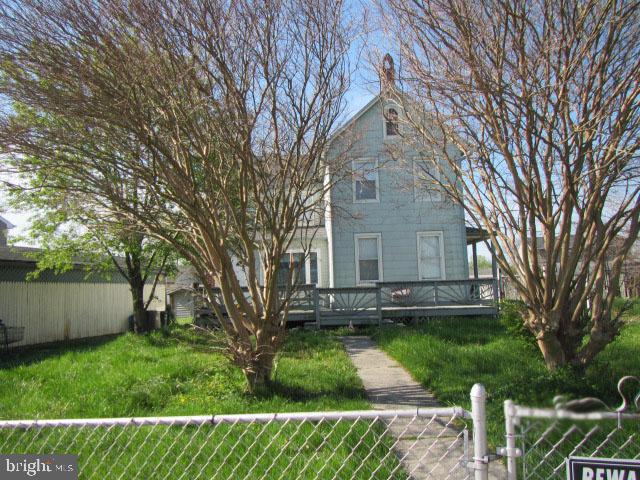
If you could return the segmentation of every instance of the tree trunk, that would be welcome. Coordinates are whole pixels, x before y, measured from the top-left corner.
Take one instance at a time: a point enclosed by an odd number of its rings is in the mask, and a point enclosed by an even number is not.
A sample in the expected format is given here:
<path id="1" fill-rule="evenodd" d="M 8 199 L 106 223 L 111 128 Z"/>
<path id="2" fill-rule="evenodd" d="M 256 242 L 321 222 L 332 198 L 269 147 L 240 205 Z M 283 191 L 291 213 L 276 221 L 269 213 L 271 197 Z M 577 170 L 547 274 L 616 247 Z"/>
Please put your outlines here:
<path id="1" fill-rule="evenodd" d="M 542 354 L 548 370 L 552 371 L 566 364 L 566 356 L 561 344 L 557 337 L 552 332 L 538 337 L 537 338 L 538 346 Z"/>
<path id="2" fill-rule="evenodd" d="M 242 368 L 246 378 L 249 392 L 254 394 L 263 391 L 268 391 L 271 381 L 271 376 L 276 354 L 283 340 L 284 329 L 276 327 L 266 327 L 258 330 L 255 334 L 255 347 L 248 365 L 243 365 Z M 266 321 L 266 325 L 273 325 L 274 321 Z"/>
<path id="3" fill-rule="evenodd" d="M 268 355 L 270 356 L 258 357 L 252 365 L 243 369 L 247 382 L 249 392 L 253 394 L 265 391 L 267 391 L 271 382 L 271 374 L 275 356 Z"/>
<path id="4" fill-rule="evenodd" d="M 144 283 L 141 277 L 136 276 L 132 276 L 130 282 L 130 289 L 132 298 L 134 317 L 134 329 L 136 333 L 144 333 L 147 329 L 147 314 L 144 303 Z"/>

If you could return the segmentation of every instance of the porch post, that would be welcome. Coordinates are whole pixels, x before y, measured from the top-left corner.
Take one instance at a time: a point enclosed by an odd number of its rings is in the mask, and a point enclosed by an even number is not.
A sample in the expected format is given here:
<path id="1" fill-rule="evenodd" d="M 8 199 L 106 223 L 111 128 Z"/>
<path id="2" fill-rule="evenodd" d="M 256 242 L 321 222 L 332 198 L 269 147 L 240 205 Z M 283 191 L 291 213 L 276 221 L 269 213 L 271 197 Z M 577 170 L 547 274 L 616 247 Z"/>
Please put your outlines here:
<path id="1" fill-rule="evenodd" d="M 381 291 L 381 287 L 380 283 L 376 283 L 376 311 L 378 324 L 379 328 L 382 324 L 382 304 Z"/>
<path id="2" fill-rule="evenodd" d="M 494 301 L 497 303 L 499 300 L 498 277 L 498 269 L 494 246 L 492 241 L 490 243 L 490 249 L 492 265 L 493 289 L 494 297 Z"/>
<path id="3" fill-rule="evenodd" d="M 314 285 L 313 292 L 313 299 L 315 319 L 316 325 L 316 329 L 320 329 L 321 325 L 320 310 L 320 302 L 319 293 L 317 285 Z"/>
<path id="4" fill-rule="evenodd" d="M 475 280 L 479 278 L 478 266 L 477 251 L 477 241 L 474 241 L 472 244 L 473 269 L 474 276 Z"/>

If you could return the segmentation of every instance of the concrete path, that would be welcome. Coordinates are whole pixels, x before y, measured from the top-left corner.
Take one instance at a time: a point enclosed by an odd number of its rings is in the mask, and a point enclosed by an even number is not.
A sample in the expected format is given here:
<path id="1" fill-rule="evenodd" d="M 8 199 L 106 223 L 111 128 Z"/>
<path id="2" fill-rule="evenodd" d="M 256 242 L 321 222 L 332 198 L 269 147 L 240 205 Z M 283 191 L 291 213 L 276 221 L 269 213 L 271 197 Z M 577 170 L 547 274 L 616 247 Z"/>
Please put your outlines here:
<path id="1" fill-rule="evenodd" d="M 465 457 L 463 432 L 459 425 L 449 424 L 450 418 L 417 417 L 397 420 L 388 423 L 388 431 L 396 441 L 394 450 L 412 479 L 469 479 L 469 473 L 460 463 Z M 396 410 L 420 407 L 435 407 L 440 406 L 435 396 L 415 381 L 403 367 L 380 350 L 370 338 L 365 336 L 349 336 L 341 338 L 347 353 L 355 366 L 362 381 L 367 395 L 374 409 Z M 495 473 L 490 475 L 491 479 L 503 478 L 501 472 L 497 477 Z M 491 470 L 500 470 L 499 465 L 493 464 Z M 470 437 L 469 448 L 473 448 Z"/>

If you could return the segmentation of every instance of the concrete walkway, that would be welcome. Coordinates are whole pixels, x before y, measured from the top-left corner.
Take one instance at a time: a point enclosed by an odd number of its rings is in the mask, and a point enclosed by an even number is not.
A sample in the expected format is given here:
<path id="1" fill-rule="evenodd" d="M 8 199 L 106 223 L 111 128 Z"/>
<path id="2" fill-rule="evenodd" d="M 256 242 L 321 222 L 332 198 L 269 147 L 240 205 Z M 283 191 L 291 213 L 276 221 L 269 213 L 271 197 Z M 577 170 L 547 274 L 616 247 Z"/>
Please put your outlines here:
<path id="1" fill-rule="evenodd" d="M 397 420 L 388 423 L 388 431 L 395 440 L 394 450 L 412 479 L 467 479 L 470 474 L 462 465 L 461 461 L 465 458 L 464 435 L 459 425 L 451 425 L 449 417 L 417 417 Z M 403 367 L 380 350 L 370 338 L 365 336 L 348 336 L 341 339 L 351 360 L 355 366 L 362 381 L 367 395 L 374 409 L 396 410 L 423 407 L 435 407 L 440 406 L 434 395 L 422 387 Z M 495 474 L 490 474 L 491 479 L 504 478 Z M 473 448 L 471 438 L 469 434 L 469 449 Z M 491 465 L 492 469 L 500 470 L 498 465 Z"/>

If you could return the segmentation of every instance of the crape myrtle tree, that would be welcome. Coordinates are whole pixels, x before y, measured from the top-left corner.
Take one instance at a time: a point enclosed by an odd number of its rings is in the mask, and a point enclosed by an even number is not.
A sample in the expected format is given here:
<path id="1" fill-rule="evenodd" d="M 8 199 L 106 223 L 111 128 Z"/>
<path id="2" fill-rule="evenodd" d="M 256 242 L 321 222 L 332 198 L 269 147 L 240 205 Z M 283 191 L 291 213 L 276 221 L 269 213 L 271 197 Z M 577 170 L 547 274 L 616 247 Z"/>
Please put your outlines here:
<path id="1" fill-rule="evenodd" d="M 117 1 L 66 0 L 46 1 L 0 1 L 0 60 L 3 72 L 0 93 L 41 114 L 56 116 L 57 124 L 36 128 L 5 121 L 2 145 L 10 155 L 28 154 L 40 158 L 47 157 L 66 167 L 80 183 L 91 185 L 92 196 L 116 217 L 172 245 L 196 270 L 203 282 L 210 304 L 225 331 L 230 355 L 244 372 L 251 392 L 268 384 L 275 355 L 282 341 L 292 288 L 283 296 L 277 284 L 281 257 L 323 198 L 328 185 L 324 175 L 334 167 L 321 159 L 330 134 L 343 109 L 343 97 L 349 83 L 348 51 L 353 28 L 344 21 L 344 3 L 315 0 L 286 0 L 269 2 L 185 0 Z M 132 177 L 147 200 L 137 209 L 118 190 L 120 176 Z M 240 262 L 246 275 L 248 293 L 244 293 L 233 263 Z M 222 302 L 217 302 L 213 286 L 220 287 Z"/>
<path id="2" fill-rule="evenodd" d="M 407 140 L 420 142 L 426 156 L 437 160 L 423 172 L 426 178 L 464 206 L 469 218 L 487 231 L 500 267 L 514 285 L 526 305 L 525 324 L 534 336 L 549 370 L 567 364 L 584 367 L 618 334 L 621 324 L 618 316 L 612 316 L 612 304 L 619 291 L 619 282 L 623 261 L 638 236 L 640 207 L 639 172 L 640 10 L 638 1 L 512 0 L 487 1 L 453 0 L 425 0 L 417 1 L 385 0 L 380 11 L 385 24 L 398 41 L 402 59 L 401 94 L 393 95 L 406 106 Z"/>
<path id="3" fill-rule="evenodd" d="M 112 218 L 111 210 L 96 202 L 86 183 L 78 184 L 72 172 L 65 171 L 56 160 L 51 164 L 48 157 L 40 158 L 20 155 L 8 158 L 3 169 L 19 180 L 5 184 L 9 205 L 18 210 L 32 212 L 31 222 L 27 234 L 29 240 L 37 243 L 41 248 L 34 254 L 37 264 L 36 276 L 47 269 L 59 273 L 69 270 L 78 262 L 84 264 L 88 271 L 110 276 L 117 272 L 127 281 L 131 293 L 135 332 L 147 331 L 147 311 L 155 296 L 156 289 L 161 278 L 175 269 L 177 259 L 173 247 L 132 227 L 122 217 Z M 120 178 L 120 193 L 127 196 L 133 207 L 144 199 L 137 195 L 135 186 L 130 179 Z M 27 115 L 19 115 L 19 124 L 29 125 Z M 145 286 L 149 286 L 145 297 Z"/>

